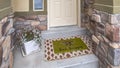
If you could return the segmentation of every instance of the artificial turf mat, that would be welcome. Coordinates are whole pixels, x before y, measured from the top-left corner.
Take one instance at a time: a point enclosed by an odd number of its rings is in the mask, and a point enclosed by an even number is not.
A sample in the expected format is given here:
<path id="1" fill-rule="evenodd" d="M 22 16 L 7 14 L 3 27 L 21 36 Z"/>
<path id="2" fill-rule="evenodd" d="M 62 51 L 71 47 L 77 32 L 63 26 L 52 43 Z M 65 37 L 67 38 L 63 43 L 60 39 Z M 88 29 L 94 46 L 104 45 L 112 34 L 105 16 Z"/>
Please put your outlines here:
<path id="1" fill-rule="evenodd" d="M 87 46 L 80 38 L 69 38 L 71 39 L 67 39 L 63 40 L 65 39 L 57 40 L 53 41 L 53 45 L 54 53 L 56 54 L 69 52 L 78 51 L 78 50 L 81 51 L 89 48 Z"/>

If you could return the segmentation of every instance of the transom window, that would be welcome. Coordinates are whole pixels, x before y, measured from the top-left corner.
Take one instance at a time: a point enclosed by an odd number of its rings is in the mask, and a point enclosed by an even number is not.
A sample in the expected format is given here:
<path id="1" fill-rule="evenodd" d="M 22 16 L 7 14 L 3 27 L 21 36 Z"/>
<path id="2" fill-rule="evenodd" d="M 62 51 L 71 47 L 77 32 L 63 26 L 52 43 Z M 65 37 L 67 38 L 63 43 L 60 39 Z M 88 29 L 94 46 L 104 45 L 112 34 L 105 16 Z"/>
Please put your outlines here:
<path id="1" fill-rule="evenodd" d="M 44 0 L 33 0 L 33 11 L 44 11 Z"/>

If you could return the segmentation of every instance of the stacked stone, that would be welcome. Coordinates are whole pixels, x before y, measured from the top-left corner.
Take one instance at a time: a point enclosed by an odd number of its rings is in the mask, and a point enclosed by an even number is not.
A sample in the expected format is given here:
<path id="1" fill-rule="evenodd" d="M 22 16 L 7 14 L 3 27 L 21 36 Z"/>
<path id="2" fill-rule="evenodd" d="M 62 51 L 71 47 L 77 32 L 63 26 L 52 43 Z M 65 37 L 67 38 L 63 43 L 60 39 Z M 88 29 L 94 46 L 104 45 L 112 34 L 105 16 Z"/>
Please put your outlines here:
<path id="1" fill-rule="evenodd" d="M 120 14 L 110 14 L 106 12 L 101 11 L 94 9 L 95 8 L 90 6 L 94 6 L 93 3 L 94 5 L 94 0 L 83 0 L 85 1 L 81 3 L 85 3 L 81 6 L 85 8 L 82 8 L 83 14 L 82 14 L 84 19 L 82 20 L 82 24 L 84 24 L 87 29 L 91 32 L 91 36 L 93 43 L 92 48 L 93 46 L 93 51 L 95 54 L 100 60 L 100 68 L 120 68 Z M 90 11 L 91 9 L 93 11 Z M 87 11 L 88 9 L 89 11 Z"/>
<path id="2" fill-rule="evenodd" d="M 15 19 L 14 26 L 13 27 L 15 28 L 15 33 L 13 38 L 13 44 L 18 47 L 23 44 L 21 42 L 23 42 L 21 41 L 21 35 L 24 30 L 28 30 L 28 31 L 35 28 L 39 30 L 42 31 L 42 30 L 47 30 L 47 15 L 29 15 L 29 16 L 18 16 L 14 18 Z M 28 29 L 30 29 L 28 30 Z"/>
<path id="3" fill-rule="evenodd" d="M 120 33 L 119 24 L 120 26 L 119 21 L 119 15 L 109 14 L 108 13 L 96 10 L 94 10 L 94 14 L 91 15 L 91 17 L 90 21 L 91 25 L 89 26 L 94 26 L 94 29 L 88 29 L 93 31 L 92 34 L 93 45 L 94 49 L 93 47 L 93 52 L 97 55 L 100 60 L 100 64 L 101 68 L 119 68 L 120 66 L 120 40 L 119 36 L 120 38 L 119 33 Z M 93 23 L 95 24 L 92 24 Z"/>
<path id="4" fill-rule="evenodd" d="M 81 11 L 82 15 L 81 14 L 82 18 L 81 16 L 82 20 L 81 18 L 82 23 L 81 24 L 83 27 L 87 24 L 89 24 L 90 17 L 93 13 L 93 7 L 94 9 L 93 3 L 94 5 L 94 0 L 81 0 L 81 5 L 82 3 L 81 7 Z"/>
<path id="5" fill-rule="evenodd" d="M 13 54 L 11 48 L 12 48 L 11 39 L 11 35 L 13 28 L 13 20 L 11 16 L 13 15 L 10 15 L 10 16 L 3 18 L 0 22 L 0 68 L 12 68 L 13 62 Z"/>
<path id="6" fill-rule="evenodd" d="M 15 18 L 16 22 L 14 25 L 14 26 L 16 29 L 17 30 L 22 29 L 20 28 L 25 28 L 27 26 L 33 26 L 37 28 L 42 31 L 42 30 L 46 30 L 47 28 L 47 15 L 30 15 L 28 16 L 20 16 Z"/>

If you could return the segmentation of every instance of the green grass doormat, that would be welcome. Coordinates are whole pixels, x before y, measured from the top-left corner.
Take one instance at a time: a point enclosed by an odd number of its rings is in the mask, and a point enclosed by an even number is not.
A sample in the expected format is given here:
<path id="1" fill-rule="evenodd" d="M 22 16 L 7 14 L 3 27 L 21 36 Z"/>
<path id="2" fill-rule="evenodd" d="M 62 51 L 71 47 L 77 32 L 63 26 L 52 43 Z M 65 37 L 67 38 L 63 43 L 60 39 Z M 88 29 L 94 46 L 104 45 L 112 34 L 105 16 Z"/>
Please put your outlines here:
<path id="1" fill-rule="evenodd" d="M 72 38 L 70 39 L 65 39 L 64 41 L 64 39 L 53 41 L 53 45 L 54 53 L 57 54 L 62 53 L 71 52 L 75 51 L 88 49 L 87 45 L 80 39 L 82 38 Z"/>
<path id="2" fill-rule="evenodd" d="M 73 57 L 87 54 L 91 54 L 92 53 L 92 49 L 91 44 L 93 44 L 89 41 L 91 41 L 89 37 L 85 36 L 74 36 L 76 37 L 65 38 L 61 38 L 53 39 L 45 40 L 45 59 L 48 60 L 52 60 L 61 59 Z"/>

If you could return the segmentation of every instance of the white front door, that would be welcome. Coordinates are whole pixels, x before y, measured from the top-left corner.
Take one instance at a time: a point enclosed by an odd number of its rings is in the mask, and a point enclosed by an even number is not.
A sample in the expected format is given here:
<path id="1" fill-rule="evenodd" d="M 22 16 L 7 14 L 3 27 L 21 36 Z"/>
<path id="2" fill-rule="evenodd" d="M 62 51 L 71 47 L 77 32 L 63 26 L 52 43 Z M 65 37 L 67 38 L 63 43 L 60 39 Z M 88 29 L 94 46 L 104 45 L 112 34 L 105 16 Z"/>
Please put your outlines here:
<path id="1" fill-rule="evenodd" d="M 72 25 L 77 25 L 77 0 L 48 0 L 48 19 L 49 27 L 63 26 Z"/>

